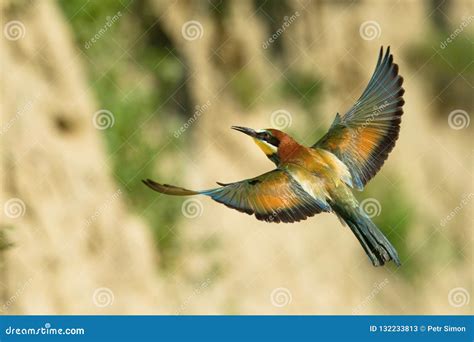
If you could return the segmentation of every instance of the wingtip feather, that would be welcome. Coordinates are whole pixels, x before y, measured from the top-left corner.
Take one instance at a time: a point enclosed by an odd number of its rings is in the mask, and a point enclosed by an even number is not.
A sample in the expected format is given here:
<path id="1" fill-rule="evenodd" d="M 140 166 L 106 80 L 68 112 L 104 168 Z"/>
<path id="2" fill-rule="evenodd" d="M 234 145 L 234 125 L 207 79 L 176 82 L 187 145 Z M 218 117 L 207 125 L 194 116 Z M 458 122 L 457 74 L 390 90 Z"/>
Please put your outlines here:
<path id="1" fill-rule="evenodd" d="M 150 179 L 145 179 L 147 180 L 142 180 L 143 183 L 153 190 L 164 194 L 179 196 L 184 196 L 195 195 L 199 194 L 199 192 L 167 184 L 162 184 L 155 182 L 154 181 Z"/>

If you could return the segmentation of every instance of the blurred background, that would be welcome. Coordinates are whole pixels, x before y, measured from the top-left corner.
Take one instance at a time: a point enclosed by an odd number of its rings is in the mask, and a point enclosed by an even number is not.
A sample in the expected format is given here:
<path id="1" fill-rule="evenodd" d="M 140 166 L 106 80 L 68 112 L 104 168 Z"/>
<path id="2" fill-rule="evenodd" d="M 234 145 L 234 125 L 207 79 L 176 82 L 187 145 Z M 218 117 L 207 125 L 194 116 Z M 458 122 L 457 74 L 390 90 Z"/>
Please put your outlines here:
<path id="1" fill-rule="evenodd" d="M 1 0 L 1 55 L 0 228 L 0 311 L 6 314 L 472 314 L 473 247 L 473 131 L 472 116 L 474 15 L 472 1 L 410 1 L 206 0 L 196 1 L 134 0 L 104 1 L 76 0 L 53 1 Z M 380 46 L 389 46 L 405 80 L 405 103 L 400 139 L 383 168 L 358 199 L 399 251 L 403 266 L 373 267 L 351 232 L 332 215 L 322 214 L 292 225 L 265 223 L 204 198 L 172 198 L 151 191 L 140 182 L 145 178 L 198 189 L 213 187 L 215 181 L 230 182 L 258 175 L 274 167 L 248 138 L 229 129 L 232 124 L 258 128 L 275 127 L 289 132 L 301 143 L 310 145 L 328 129 L 337 112 L 345 113 L 362 93 L 375 67 Z"/>

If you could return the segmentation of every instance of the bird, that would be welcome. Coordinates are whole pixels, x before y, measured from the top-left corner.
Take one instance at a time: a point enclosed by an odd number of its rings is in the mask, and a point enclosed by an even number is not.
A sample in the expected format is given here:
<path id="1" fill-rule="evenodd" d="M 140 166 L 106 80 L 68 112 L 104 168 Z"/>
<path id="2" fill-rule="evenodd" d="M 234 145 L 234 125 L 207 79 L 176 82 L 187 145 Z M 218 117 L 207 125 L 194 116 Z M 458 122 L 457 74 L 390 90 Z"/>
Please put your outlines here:
<path id="1" fill-rule="evenodd" d="M 142 180 L 145 185 L 162 194 L 182 196 L 204 195 L 231 208 L 250 215 L 254 215 L 258 220 L 276 223 L 291 223 L 301 221 L 320 213 L 334 213 L 340 220 L 343 225 L 347 225 L 353 233 L 374 266 L 381 266 L 391 261 L 401 267 L 401 263 L 397 251 L 384 234 L 373 222 L 354 195 L 354 190 L 361 191 L 381 168 L 398 139 L 403 111 L 404 99 L 403 77 L 399 75 L 399 67 L 394 62 L 389 46 L 385 52 L 381 46 L 375 69 L 363 93 L 353 106 L 343 115 L 337 113 L 327 133 L 311 146 L 303 146 L 287 133 L 274 128 L 262 129 L 255 129 L 239 126 L 230 127 L 251 137 L 269 160 L 275 164 L 275 169 L 253 178 L 231 183 L 217 183 L 219 187 L 197 191 L 167 184 L 160 184 L 150 179 Z"/>

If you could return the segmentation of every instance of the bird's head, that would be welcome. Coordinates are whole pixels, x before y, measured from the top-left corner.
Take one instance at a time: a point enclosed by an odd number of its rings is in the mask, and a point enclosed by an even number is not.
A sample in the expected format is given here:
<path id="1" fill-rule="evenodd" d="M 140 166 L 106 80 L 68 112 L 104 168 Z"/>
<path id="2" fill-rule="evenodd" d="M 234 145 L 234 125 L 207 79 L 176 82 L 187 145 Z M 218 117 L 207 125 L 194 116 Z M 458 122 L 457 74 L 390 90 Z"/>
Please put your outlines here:
<path id="1" fill-rule="evenodd" d="M 274 129 L 262 129 L 256 130 L 249 128 L 237 126 L 232 126 L 231 128 L 238 131 L 246 134 L 252 137 L 255 142 L 270 160 L 274 162 L 277 166 L 279 164 L 280 160 L 278 153 L 278 149 L 283 138 L 287 136 L 284 132 Z"/>

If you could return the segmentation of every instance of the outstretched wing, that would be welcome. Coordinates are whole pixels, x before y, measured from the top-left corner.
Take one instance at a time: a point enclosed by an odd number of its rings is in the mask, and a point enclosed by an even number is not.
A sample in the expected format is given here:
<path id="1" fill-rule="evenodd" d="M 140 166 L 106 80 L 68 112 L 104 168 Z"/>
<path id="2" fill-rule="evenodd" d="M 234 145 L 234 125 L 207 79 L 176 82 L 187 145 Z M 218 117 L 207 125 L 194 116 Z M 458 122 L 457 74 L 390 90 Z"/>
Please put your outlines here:
<path id="1" fill-rule="evenodd" d="M 255 178 L 225 185 L 225 186 L 202 193 L 208 195 L 216 201 L 224 204 L 229 207 L 251 215 L 254 213 L 257 219 L 269 222 L 293 222 L 303 220 L 323 211 L 331 211 L 326 199 L 314 191 L 310 194 L 302 187 L 307 187 L 296 181 L 290 173 L 285 170 L 276 169 L 267 173 L 261 175 Z"/>
<path id="2" fill-rule="evenodd" d="M 401 120 L 404 90 L 402 87 L 403 79 L 398 73 L 398 65 L 393 63 L 393 57 L 390 52 L 389 46 L 384 56 L 381 48 L 376 68 L 368 85 L 356 104 L 342 117 L 338 113 L 328 133 L 311 147 L 324 149 L 331 152 L 347 165 L 352 176 L 355 187 L 360 190 L 381 168 L 394 146 L 399 134 Z"/>
<path id="3" fill-rule="evenodd" d="M 310 185 L 310 181 L 301 183 L 294 178 L 287 170 L 276 169 L 254 178 L 224 185 L 218 188 L 202 191 L 194 191 L 168 185 L 162 185 L 149 180 L 143 182 L 147 185 L 158 192 L 175 195 L 191 195 L 200 194 L 209 196 L 216 201 L 236 210 L 255 216 L 258 220 L 270 222 L 293 222 L 303 220 L 323 211 L 331 210 L 323 194 L 316 185 Z"/>

